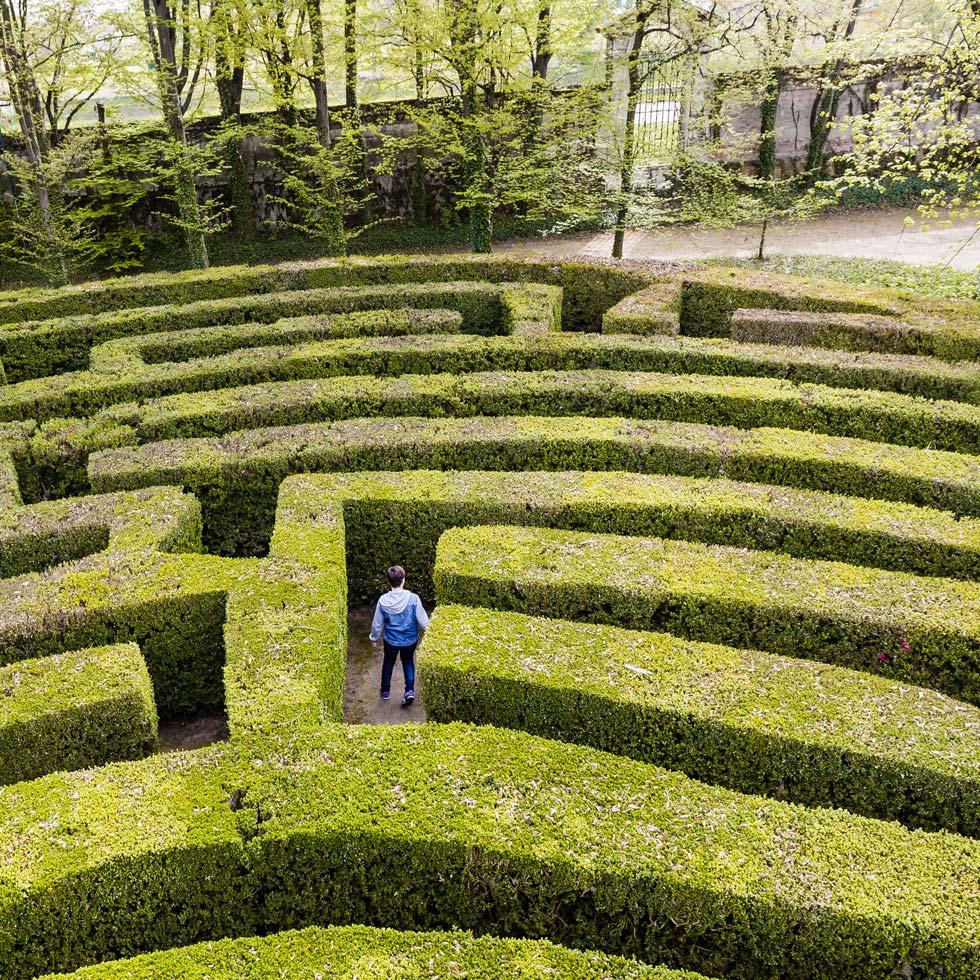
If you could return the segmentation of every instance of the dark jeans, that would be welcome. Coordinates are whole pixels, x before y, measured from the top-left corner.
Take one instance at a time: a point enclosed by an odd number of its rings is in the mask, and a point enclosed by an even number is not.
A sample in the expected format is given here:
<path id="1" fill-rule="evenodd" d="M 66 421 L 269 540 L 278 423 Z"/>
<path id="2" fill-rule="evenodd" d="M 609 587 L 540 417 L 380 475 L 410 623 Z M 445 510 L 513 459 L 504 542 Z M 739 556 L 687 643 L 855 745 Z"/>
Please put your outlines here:
<path id="1" fill-rule="evenodd" d="M 417 641 L 407 646 L 394 646 L 384 640 L 384 657 L 382 671 L 381 694 L 389 694 L 392 675 L 396 661 L 400 655 L 404 674 L 406 691 L 414 690 L 415 668 L 414 656 L 417 646 Z"/>

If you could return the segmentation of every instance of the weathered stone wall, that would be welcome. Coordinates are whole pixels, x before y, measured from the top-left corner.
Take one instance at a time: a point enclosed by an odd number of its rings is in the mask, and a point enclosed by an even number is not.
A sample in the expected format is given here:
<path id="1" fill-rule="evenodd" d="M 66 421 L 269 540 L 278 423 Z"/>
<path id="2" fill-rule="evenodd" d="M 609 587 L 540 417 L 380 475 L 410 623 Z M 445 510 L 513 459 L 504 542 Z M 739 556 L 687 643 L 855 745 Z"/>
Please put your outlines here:
<path id="1" fill-rule="evenodd" d="M 732 76 L 714 78 L 705 105 L 706 113 L 699 137 L 704 140 L 711 136 L 711 126 L 707 119 L 707 107 L 712 103 L 722 106 L 720 134 L 721 154 L 724 158 L 751 166 L 757 160 L 761 119 L 761 92 L 747 83 L 747 76 Z M 789 70 L 783 74 L 776 118 L 776 154 L 779 177 L 799 172 L 804 168 L 809 147 L 811 113 L 819 92 L 811 75 Z M 900 89 L 905 84 L 906 72 L 900 65 L 893 65 L 868 78 L 854 80 L 845 87 L 838 106 L 835 123 L 827 141 L 825 153 L 830 156 L 848 153 L 854 146 L 852 127 L 853 119 L 874 110 L 874 97 Z M 972 104 L 964 107 L 964 114 L 980 121 L 980 105 Z"/>

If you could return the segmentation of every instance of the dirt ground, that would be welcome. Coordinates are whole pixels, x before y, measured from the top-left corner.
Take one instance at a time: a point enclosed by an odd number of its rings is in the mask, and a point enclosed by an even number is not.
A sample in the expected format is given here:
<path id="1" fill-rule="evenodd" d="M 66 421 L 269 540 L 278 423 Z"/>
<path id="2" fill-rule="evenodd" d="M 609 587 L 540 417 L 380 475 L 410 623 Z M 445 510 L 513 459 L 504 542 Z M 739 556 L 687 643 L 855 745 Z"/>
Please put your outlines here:
<path id="1" fill-rule="evenodd" d="M 927 231 L 904 225 L 906 216 L 917 217 L 906 209 L 883 209 L 855 213 L 826 215 L 802 223 L 782 223 L 771 226 L 767 234 L 767 254 L 852 256 L 868 259 L 890 259 L 919 264 L 948 263 L 952 268 L 968 270 L 980 266 L 980 238 L 976 220 L 956 220 L 948 227 L 934 227 Z M 756 254 L 760 230 L 755 226 L 739 226 L 734 228 L 706 229 L 675 227 L 626 233 L 623 257 L 640 259 L 679 260 L 717 257 L 750 258 Z M 610 232 L 580 236 L 505 243 L 495 247 L 495 251 L 505 254 L 523 255 L 608 257 L 611 252 L 612 236 Z"/>
<path id="2" fill-rule="evenodd" d="M 371 606 L 352 608 L 348 616 L 348 655 L 345 697 L 345 721 L 350 724 L 400 724 L 425 722 L 426 716 L 422 703 L 422 693 L 416 683 L 416 700 L 411 708 L 401 709 L 400 704 L 404 691 L 404 682 L 400 662 L 396 664 L 391 687 L 391 699 L 387 702 L 381 701 L 380 694 L 381 653 L 374 650 L 368 639 L 373 611 Z"/>
<path id="3" fill-rule="evenodd" d="M 227 717 L 223 714 L 186 720 L 161 722 L 159 726 L 159 734 L 160 748 L 162 752 L 171 752 L 199 748 L 220 741 L 226 741 L 229 737 Z"/>

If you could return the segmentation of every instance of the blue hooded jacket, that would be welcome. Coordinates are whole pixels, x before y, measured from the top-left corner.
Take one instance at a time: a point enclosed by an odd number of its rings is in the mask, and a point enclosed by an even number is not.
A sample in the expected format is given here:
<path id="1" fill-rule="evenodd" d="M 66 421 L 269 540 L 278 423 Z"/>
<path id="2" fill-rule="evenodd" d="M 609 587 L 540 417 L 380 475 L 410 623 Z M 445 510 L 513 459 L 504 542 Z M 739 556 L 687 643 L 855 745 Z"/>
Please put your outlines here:
<path id="1" fill-rule="evenodd" d="M 403 647 L 412 645 L 418 641 L 420 628 L 425 629 L 429 623 L 429 618 L 418 596 L 412 592 L 401 588 L 382 595 L 377 604 L 370 634 L 371 642 L 377 641 L 383 635 L 386 642 L 393 646 Z"/>

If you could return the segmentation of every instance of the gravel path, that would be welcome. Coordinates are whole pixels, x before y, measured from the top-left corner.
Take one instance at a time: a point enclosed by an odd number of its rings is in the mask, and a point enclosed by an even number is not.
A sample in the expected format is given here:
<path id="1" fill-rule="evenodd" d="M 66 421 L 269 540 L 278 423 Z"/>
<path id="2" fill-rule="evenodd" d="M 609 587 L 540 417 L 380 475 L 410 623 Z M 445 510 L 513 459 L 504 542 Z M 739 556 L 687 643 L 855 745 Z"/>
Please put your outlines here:
<path id="1" fill-rule="evenodd" d="M 786 223 L 770 227 L 767 236 L 767 254 L 852 256 L 868 259 L 888 259 L 920 264 L 947 263 L 953 268 L 967 270 L 980 266 L 980 234 L 976 220 L 956 220 L 948 227 L 935 227 L 927 231 L 905 226 L 904 221 L 909 212 L 902 208 L 854 213 L 827 215 L 804 223 Z M 735 228 L 713 229 L 675 227 L 627 233 L 624 245 L 624 258 L 675 260 L 719 257 L 754 258 L 758 248 L 759 232 L 758 226 L 739 226 Z M 574 256 L 605 257 L 611 254 L 612 232 L 580 236 L 502 243 L 494 249 L 498 252 L 517 255 Z"/>

